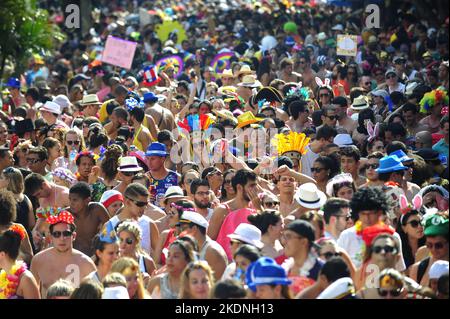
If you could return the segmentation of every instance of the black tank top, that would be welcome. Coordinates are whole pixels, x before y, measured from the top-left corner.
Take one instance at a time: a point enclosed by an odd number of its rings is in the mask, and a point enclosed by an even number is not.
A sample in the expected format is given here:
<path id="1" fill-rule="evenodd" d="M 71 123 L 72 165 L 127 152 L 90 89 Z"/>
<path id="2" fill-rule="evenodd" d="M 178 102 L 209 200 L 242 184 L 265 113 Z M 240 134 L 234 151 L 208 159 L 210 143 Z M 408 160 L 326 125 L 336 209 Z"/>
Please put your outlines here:
<path id="1" fill-rule="evenodd" d="M 28 217 L 29 211 L 29 205 L 30 201 L 28 197 L 24 194 L 24 198 L 21 202 L 17 202 L 16 206 L 17 210 L 17 216 L 15 222 L 20 224 L 24 226 L 24 227 L 28 232 L 32 231 L 29 228 L 29 221 Z"/>

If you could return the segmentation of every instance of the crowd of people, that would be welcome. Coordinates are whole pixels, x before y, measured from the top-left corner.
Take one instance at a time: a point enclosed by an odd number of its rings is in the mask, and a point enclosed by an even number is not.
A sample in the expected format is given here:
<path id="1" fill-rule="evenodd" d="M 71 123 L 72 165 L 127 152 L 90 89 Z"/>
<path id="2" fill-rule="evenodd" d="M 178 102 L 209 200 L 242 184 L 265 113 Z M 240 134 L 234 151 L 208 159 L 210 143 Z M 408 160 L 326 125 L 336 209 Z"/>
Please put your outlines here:
<path id="1" fill-rule="evenodd" d="M 448 19 L 427 19 L 409 2 L 398 1 L 381 11 L 397 18 L 373 29 L 365 27 L 365 15 L 325 1 L 141 1 L 108 1 L 93 1 L 92 26 L 86 34 L 64 28 L 63 9 L 51 1 L 45 1 L 51 22 L 59 24 L 68 37 L 51 53 L 33 54 L 26 72 L 18 75 L 13 66 L 1 94 L 0 130 L 0 299 L 222 299 L 245 298 L 270 299 L 449 299 L 449 202 L 448 164 L 449 142 L 449 66 Z M 109 35 L 138 43 L 130 70 L 102 62 L 101 52 Z M 358 35 L 357 56 L 338 56 L 337 38 L 341 34 Z M 166 22 L 176 22 L 181 29 L 163 29 Z"/>

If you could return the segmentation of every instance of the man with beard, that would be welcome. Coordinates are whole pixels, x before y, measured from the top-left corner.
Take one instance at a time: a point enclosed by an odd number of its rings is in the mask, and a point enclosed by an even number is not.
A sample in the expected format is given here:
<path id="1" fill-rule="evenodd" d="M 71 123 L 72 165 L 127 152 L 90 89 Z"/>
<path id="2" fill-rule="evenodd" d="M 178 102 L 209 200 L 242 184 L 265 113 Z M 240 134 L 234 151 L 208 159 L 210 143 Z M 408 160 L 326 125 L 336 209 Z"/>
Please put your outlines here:
<path id="1" fill-rule="evenodd" d="M 233 233 L 237 226 L 242 223 L 249 223 L 247 218 L 250 214 L 254 214 L 258 210 L 262 210 L 261 202 L 258 196 L 258 191 L 257 176 L 254 172 L 247 169 L 240 169 L 232 179 L 232 186 L 236 193 L 236 197 L 230 201 L 224 203 L 215 209 L 211 218 L 210 224 L 208 228 L 208 236 L 217 241 L 224 249 L 230 261 L 232 259 L 229 239 L 227 235 Z"/>
<path id="2" fill-rule="evenodd" d="M 93 255 L 94 251 L 91 244 L 94 237 L 100 230 L 102 225 L 108 221 L 110 217 L 105 207 L 97 202 L 91 202 L 91 191 L 89 185 L 84 182 L 79 182 L 70 188 L 69 195 L 70 206 L 68 211 L 73 214 L 78 230 L 77 237 L 73 244 L 74 248 L 79 250 L 89 256 Z"/>
<path id="3" fill-rule="evenodd" d="M 211 198 L 212 195 L 208 181 L 200 179 L 194 179 L 191 183 L 190 187 L 196 207 L 196 211 L 204 217 L 208 221 L 210 220 L 214 209 L 210 208 Z"/>
<path id="4" fill-rule="evenodd" d="M 73 242 L 76 237 L 76 228 L 73 215 L 66 211 L 62 211 L 57 215 L 48 217 L 46 221 L 50 226 L 50 231 L 52 243 L 51 247 L 35 255 L 31 264 L 31 271 L 35 278 L 37 283 L 41 288 L 41 296 L 45 299 L 47 290 L 52 284 L 60 279 L 66 279 L 73 283 L 74 287 L 78 287 L 80 280 L 97 269 L 90 257 L 73 248 Z"/>

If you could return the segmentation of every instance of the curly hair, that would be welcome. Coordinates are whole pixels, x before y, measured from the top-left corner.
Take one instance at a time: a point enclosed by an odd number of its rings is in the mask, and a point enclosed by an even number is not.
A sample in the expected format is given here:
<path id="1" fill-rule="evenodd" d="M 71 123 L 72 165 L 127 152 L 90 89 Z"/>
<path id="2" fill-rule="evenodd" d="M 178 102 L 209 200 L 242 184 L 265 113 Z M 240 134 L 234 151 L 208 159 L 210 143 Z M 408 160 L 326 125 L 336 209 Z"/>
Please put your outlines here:
<path id="1" fill-rule="evenodd" d="M 123 154 L 123 150 L 120 146 L 116 144 L 111 144 L 113 145 L 108 146 L 104 154 L 104 158 L 101 163 L 101 169 L 106 179 L 110 180 L 114 180 L 118 172 L 118 168 L 120 164 L 119 162 L 120 158 Z"/>
<path id="2" fill-rule="evenodd" d="M 375 188 L 371 188 L 365 187 L 357 190 L 354 194 L 351 200 L 350 205 L 352 211 L 352 215 L 354 215 L 355 220 L 359 218 L 359 212 L 368 210 L 373 211 L 373 210 L 378 211 L 380 210 L 384 212 L 388 211 L 388 206 L 387 199 L 385 195 L 382 190 Z"/>

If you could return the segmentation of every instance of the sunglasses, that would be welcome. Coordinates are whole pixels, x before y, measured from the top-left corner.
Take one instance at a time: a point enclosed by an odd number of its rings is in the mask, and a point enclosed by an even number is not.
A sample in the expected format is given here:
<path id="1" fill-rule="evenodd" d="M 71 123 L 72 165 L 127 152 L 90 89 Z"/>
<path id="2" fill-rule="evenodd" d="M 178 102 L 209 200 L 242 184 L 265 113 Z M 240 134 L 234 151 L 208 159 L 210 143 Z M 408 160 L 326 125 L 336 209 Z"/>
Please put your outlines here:
<path id="1" fill-rule="evenodd" d="M 326 260 L 327 258 L 327 260 L 333 258 L 331 257 L 336 257 L 341 256 L 341 254 L 336 252 L 337 253 L 327 252 L 319 255 L 323 256 Z"/>
<path id="2" fill-rule="evenodd" d="M 386 76 L 386 79 L 391 79 L 396 78 L 396 75 L 390 75 Z"/>
<path id="3" fill-rule="evenodd" d="M 299 64 L 305 64 L 307 62 L 305 61 L 299 61 Z"/>
<path id="4" fill-rule="evenodd" d="M 375 254 L 379 254 L 383 252 L 384 253 L 386 254 L 391 253 L 396 254 L 397 252 L 397 248 L 392 246 L 387 245 L 385 246 L 374 246 L 373 249 L 372 249 Z"/>
<path id="5" fill-rule="evenodd" d="M 80 141 L 79 140 L 71 141 L 73 140 L 68 140 L 66 141 L 69 146 L 73 145 L 72 144 L 76 146 L 80 144 Z"/>
<path id="6" fill-rule="evenodd" d="M 143 202 L 132 199 L 128 197 L 127 198 L 131 201 L 137 206 L 141 208 L 147 206 L 148 204 L 148 202 Z"/>
<path id="7" fill-rule="evenodd" d="M 318 168 L 312 167 L 311 170 L 312 173 L 317 172 L 318 173 L 325 169 L 326 168 Z"/>
<path id="8" fill-rule="evenodd" d="M 327 118 L 329 118 L 331 120 L 338 120 L 339 119 L 338 116 L 327 116 Z"/>
<path id="9" fill-rule="evenodd" d="M 351 219 L 351 215 L 336 215 L 336 218 L 345 218 L 346 222 L 347 221 Z"/>
<path id="10" fill-rule="evenodd" d="M 328 93 L 323 93 L 325 94 L 320 94 L 319 97 L 328 97 L 331 95 Z"/>
<path id="11" fill-rule="evenodd" d="M 67 231 L 55 231 L 51 233 L 52 237 L 56 238 L 60 238 L 62 236 L 65 238 L 72 236 L 73 232 L 69 231 L 65 230 Z"/>
<path id="12" fill-rule="evenodd" d="M 415 228 L 419 228 L 417 227 L 421 226 L 421 221 L 416 220 L 412 220 L 412 221 L 406 223 L 411 225 L 411 227 Z"/>
<path id="13" fill-rule="evenodd" d="M 36 159 L 29 158 L 25 160 L 28 162 L 26 163 L 35 164 L 39 162 L 41 162 L 41 161 L 40 159 Z"/>
<path id="14" fill-rule="evenodd" d="M 265 202 L 264 205 L 265 206 L 268 208 L 274 208 L 281 203 L 277 202 Z"/>
<path id="15" fill-rule="evenodd" d="M 439 242 L 434 244 L 432 243 L 426 243 L 426 247 L 430 250 L 434 248 L 434 249 L 439 250 L 444 248 L 444 244 L 443 242 Z"/>
<path id="16" fill-rule="evenodd" d="M 230 241 L 230 245 L 236 244 L 240 244 L 238 245 L 242 244 L 242 242 L 238 240 L 232 239 Z"/>
<path id="17" fill-rule="evenodd" d="M 368 86 L 368 85 L 372 84 L 369 82 L 365 82 L 364 85 Z"/>
<path id="18" fill-rule="evenodd" d="M 134 241 L 133 240 L 132 238 L 126 238 L 125 240 L 121 238 L 118 240 L 120 240 L 120 244 L 121 243 L 125 242 L 127 245 L 132 245 Z"/>
<path id="19" fill-rule="evenodd" d="M 135 175 L 135 172 L 122 172 L 124 171 L 120 172 L 125 176 L 130 177 Z"/>
<path id="20" fill-rule="evenodd" d="M 385 297 L 389 294 L 394 297 L 398 297 L 402 292 L 403 290 L 402 288 L 393 290 L 387 290 L 379 288 L 378 289 L 378 294 L 383 297 Z"/>
<path id="21" fill-rule="evenodd" d="M 379 164 L 368 164 L 366 165 L 366 169 L 367 169 L 371 168 L 375 170 L 375 169 L 379 168 Z"/>
<path id="22" fill-rule="evenodd" d="M 224 184 L 231 184 L 232 183 L 232 179 L 224 179 Z"/>

